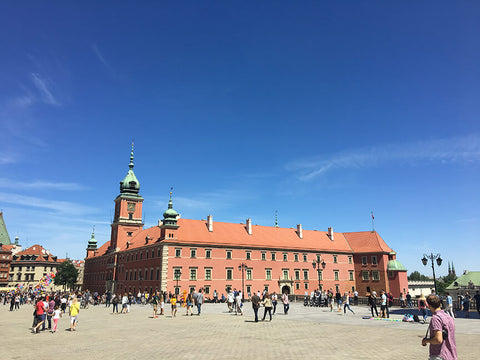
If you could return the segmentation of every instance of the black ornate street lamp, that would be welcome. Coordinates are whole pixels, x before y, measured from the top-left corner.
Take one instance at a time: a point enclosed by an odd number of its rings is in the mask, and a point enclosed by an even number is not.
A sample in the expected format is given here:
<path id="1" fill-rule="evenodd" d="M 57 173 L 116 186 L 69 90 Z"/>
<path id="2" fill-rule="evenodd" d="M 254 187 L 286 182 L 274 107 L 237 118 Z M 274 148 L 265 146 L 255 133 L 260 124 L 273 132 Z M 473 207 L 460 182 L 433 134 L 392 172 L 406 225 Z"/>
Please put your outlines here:
<path id="1" fill-rule="evenodd" d="M 174 273 L 174 277 L 176 281 L 175 294 L 177 295 L 179 294 L 179 290 L 178 283 L 182 274 L 180 269 L 175 269 Z"/>
<path id="2" fill-rule="evenodd" d="M 248 268 L 247 264 L 243 263 L 242 263 L 238 266 L 238 270 L 241 271 L 242 275 L 242 302 L 244 302 L 244 293 L 245 295 L 244 288 L 244 281 L 245 277 L 244 275 L 246 270 L 248 270 Z"/>
<path id="3" fill-rule="evenodd" d="M 433 275 L 434 282 L 435 294 L 437 294 L 438 296 L 437 289 L 435 273 L 434 264 L 434 260 L 436 260 L 437 265 L 440 266 L 441 266 L 443 260 L 441 258 L 440 254 L 433 255 L 435 254 L 431 253 L 430 255 L 424 254 L 424 257 L 422 258 L 422 262 L 424 266 L 426 266 L 428 262 L 428 258 L 429 259 L 431 260 Z"/>
<path id="4" fill-rule="evenodd" d="M 319 291 L 321 291 L 321 270 L 324 270 L 326 266 L 326 263 L 323 261 L 321 261 L 320 256 L 317 256 L 317 259 L 312 262 L 312 265 L 314 269 L 317 269 L 319 286 Z M 320 266 L 321 268 L 320 270 Z"/>

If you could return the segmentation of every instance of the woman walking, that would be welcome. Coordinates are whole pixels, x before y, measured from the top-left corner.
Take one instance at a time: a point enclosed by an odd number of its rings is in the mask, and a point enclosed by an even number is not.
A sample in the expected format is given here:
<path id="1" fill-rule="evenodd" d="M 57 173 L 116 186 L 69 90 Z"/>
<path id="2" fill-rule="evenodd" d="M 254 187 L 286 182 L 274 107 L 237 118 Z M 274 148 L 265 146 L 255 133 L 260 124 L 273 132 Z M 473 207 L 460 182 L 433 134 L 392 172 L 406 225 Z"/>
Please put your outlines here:
<path id="1" fill-rule="evenodd" d="M 242 293 L 243 292 L 239 291 L 235 299 L 236 312 L 236 316 L 239 312 L 241 316 L 242 314 L 243 316 L 243 308 L 242 297 Z"/>
<path id="2" fill-rule="evenodd" d="M 188 316 L 190 311 L 190 316 L 193 316 L 193 312 L 192 308 L 193 304 L 192 294 L 190 292 L 187 296 L 186 301 L 186 316 Z"/>
<path id="3" fill-rule="evenodd" d="M 427 318 L 427 312 L 426 308 L 427 306 L 426 299 L 423 293 L 422 293 L 419 299 L 418 303 L 418 307 L 420 311 L 422 318 L 423 316 L 423 321 L 425 322 Z"/>
<path id="4" fill-rule="evenodd" d="M 372 315 L 372 317 L 378 317 L 378 310 L 376 304 L 376 297 L 372 294 L 369 292 L 367 292 L 366 295 L 368 299 L 368 304 L 370 307 Z M 374 315 L 374 311 L 375 309 L 375 314 L 377 315 Z"/>
<path id="5" fill-rule="evenodd" d="M 80 309 L 80 305 L 76 297 L 73 297 L 70 307 L 70 331 L 76 331 L 76 326 L 78 322 L 78 314 Z"/>
<path id="6" fill-rule="evenodd" d="M 273 312 L 272 315 L 275 315 L 277 303 L 278 303 L 278 297 L 276 293 L 277 292 L 273 292 L 272 296 L 271 294 L 271 299 L 273 308 Z"/>
<path id="7" fill-rule="evenodd" d="M 268 311 L 269 315 L 270 321 L 272 320 L 272 301 L 267 291 L 264 295 L 264 299 L 262 302 L 265 308 L 264 309 L 264 313 L 262 321 L 264 321 L 267 313 Z"/>
<path id="8" fill-rule="evenodd" d="M 343 298 L 344 306 L 344 314 L 346 314 L 346 309 L 348 308 L 355 316 L 355 312 L 350 308 L 350 300 L 349 293 L 347 292 L 345 292 L 344 299 Z"/>

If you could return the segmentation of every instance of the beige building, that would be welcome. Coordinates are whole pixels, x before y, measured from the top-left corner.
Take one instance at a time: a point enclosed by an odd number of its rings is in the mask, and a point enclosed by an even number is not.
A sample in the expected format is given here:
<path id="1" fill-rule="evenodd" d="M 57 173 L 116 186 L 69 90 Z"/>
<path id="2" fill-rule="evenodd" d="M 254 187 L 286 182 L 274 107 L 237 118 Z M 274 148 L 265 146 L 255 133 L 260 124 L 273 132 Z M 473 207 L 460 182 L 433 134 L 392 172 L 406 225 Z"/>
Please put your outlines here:
<path id="1" fill-rule="evenodd" d="M 33 288 L 50 273 L 55 273 L 58 267 L 62 261 L 45 249 L 40 245 L 34 245 L 13 255 L 12 261 L 10 265 L 10 270 L 8 282 L 8 287 L 14 287 L 18 284 L 23 284 L 24 289 Z M 48 290 L 54 290 L 61 287 L 54 287 L 53 282 L 45 288 Z"/>

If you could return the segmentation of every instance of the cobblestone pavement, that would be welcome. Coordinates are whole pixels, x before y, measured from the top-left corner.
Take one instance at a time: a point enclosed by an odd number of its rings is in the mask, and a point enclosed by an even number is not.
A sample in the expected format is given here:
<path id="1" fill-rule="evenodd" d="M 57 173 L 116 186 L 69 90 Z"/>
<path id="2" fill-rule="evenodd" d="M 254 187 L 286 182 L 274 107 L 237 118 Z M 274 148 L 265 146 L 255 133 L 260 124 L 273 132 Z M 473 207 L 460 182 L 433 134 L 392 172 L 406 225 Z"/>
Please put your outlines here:
<path id="1" fill-rule="evenodd" d="M 288 316 L 283 314 L 283 306 L 279 306 L 272 322 L 253 322 L 253 311 L 250 303 L 245 303 L 245 316 L 238 316 L 228 312 L 225 304 L 204 304 L 201 316 L 185 316 L 185 310 L 181 307 L 175 319 L 170 316 L 170 306 L 165 307 L 167 315 L 153 319 L 151 306 L 133 305 L 130 314 L 112 315 L 112 309 L 103 306 L 91 307 L 80 312 L 77 331 L 69 332 L 69 316 L 60 319 L 57 333 L 53 334 L 47 331 L 37 334 L 31 334 L 33 306 L 25 305 L 18 311 L 10 312 L 7 306 L 0 306 L 0 333 L 2 340 L 1 359 L 33 359 L 38 360 L 58 358 L 79 359 L 113 359 L 117 358 L 142 359 L 259 359 L 305 359 L 317 355 L 331 359 L 428 359 L 428 347 L 422 347 L 420 343 L 428 325 L 380 320 L 361 319 L 369 313 L 366 306 L 353 307 L 357 314 L 332 312 L 324 308 L 305 308 L 301 303 L 292 303 Z M 456 335 L 459 360 L 479 359 L 480 320 L 472 319 L 456 319 Z M 391 315 L 395 319 L 401 319 L 402 315 Z M 263 308 L 258 313 L 263 316 Z"/>

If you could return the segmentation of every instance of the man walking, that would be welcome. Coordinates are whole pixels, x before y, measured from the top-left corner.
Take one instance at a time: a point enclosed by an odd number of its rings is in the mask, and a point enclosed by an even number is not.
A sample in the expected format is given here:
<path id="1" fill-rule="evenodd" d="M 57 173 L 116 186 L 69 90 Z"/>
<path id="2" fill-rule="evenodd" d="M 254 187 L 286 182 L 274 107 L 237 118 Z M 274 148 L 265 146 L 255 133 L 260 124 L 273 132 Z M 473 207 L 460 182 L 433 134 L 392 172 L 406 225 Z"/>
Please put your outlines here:
<path id="1" fill-rule="evenodd" d="M 288 313 L 289 307 L 289 303 L 287 291 L 285 291 L 282 296 L 282 300 L 284 307 L 284 314 L 287 315 Z"/>
<path id="2" fill-rule="evenodd" d="M 199 289 L 199 293 L 198 291 L 196 298 L 196 302 L 198 313 L 197 315 L 200 316 L 201 312 L 201 307 L 203 303 L 204 299 L 204 296 L 202 292 L 202 289 Z"/>
<path id="3" fill-rule="evenodd" d="M 260 298 L 255 292 L 251 299 L 252 303 L 252 307 L 254 311 L 255 317 L 255 322 L 258 322 L 258 310 L 260 306 Z"/>
<path id="4" fill-rule="evenodd" d="M 429 335 L 422 339 L 422 346 L 430 345 L 429 353 L 430 357 L 429 360 L 436 360 L 440 359 L 449 360 L 458 360 L 456 347 L 455 334 L 455 327 L 453 318 L 451 317 L 441 310 L 441 302 L 439 297 L 432 294 L 427 297 L 427 303 L 429 308 L 433 315 L 429 325 Z"/>

